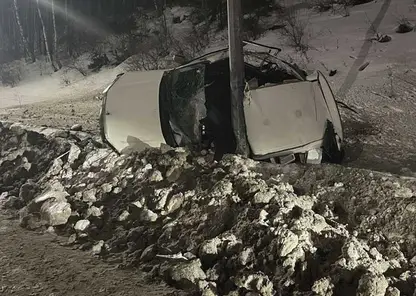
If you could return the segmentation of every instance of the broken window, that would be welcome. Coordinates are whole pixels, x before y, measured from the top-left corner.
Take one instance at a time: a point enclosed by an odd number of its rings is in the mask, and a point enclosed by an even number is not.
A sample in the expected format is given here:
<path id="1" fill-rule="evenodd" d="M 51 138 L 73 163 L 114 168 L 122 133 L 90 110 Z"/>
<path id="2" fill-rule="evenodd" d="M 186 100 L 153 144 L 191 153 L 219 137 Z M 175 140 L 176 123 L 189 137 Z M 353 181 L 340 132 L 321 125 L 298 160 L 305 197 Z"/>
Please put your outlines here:
<path id="1" fill-rule="evenodd" d="M 252 85 L 256 87 L 266 86 L 270 84 L 278 84 L 302 81 L 305 81 L 305 76 L 300 69 L 297 69 L 296 66 L 291 65 L 267 53 L 261 52 L 247 52 L 245 56 L 246 68 L 246 79 L 249 83 L 250 87 Z"/>
<path id="2" fill-rule="evenodd" d="M 199 121 L 206 116 L 204 86 L 205 66 L 200 64 L 195 66 L 175 70 L 170 73 L 171 80 L 170 98 L 171 96 L 170 124 L 175 127 L 174 131 L 176 140 L 181 142 L 177 145 L 187 145 L 199 143 L 201 138 L 200 131 Z"/>

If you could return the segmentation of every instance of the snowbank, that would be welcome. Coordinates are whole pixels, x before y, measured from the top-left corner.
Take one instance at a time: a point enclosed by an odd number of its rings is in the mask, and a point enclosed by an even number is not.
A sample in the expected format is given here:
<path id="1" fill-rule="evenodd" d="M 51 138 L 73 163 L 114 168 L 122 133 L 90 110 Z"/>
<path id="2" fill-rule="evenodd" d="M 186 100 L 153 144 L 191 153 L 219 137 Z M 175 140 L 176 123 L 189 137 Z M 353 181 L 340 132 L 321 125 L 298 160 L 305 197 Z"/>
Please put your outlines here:
<path id="1" fill-rule="evenodd" d="M 193 156 L 183 149 L 163 151 L 155 149 L 139 155 L 120 156 L 105 147 L 87 134 L 49 129 L 35 130 L 16 124 L 1 124 L 0 201 L 7 208 L 19 208 L 22 226 L 34 229 L 41 227 L 69 236 L 68 244 L 75 244 L 112 262 L 121 262 L 122 266 L 137 267 L 149 273 L 149 277 L 162 278 L 170 284 L 185 289 L 197 290 L 204 295 L 273 295 L 276 291 L 280 295 L 385 295 L 413 294 L 415 280 L 414 239 L 415 179 L 403 180 L 396 177 L 364 171 L 331 166 L 303 167 L 282 167 L 259 163 L 234 156 L 228 156 L 218 164 L 209 164 L 204 157 Z"/>

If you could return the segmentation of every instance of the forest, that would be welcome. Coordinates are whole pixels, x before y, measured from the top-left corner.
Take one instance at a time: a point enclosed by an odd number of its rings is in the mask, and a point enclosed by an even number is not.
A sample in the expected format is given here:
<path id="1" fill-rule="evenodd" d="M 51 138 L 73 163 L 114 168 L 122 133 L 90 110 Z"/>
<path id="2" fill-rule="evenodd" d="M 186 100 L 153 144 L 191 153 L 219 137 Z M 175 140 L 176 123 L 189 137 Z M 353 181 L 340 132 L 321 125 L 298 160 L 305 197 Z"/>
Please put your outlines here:
<path id="1" fill-rule="evenodd" d="M 55 71 L 59 70 L 62 66 L 61 60 L 70 57 L 76 57 L 86 51 L 90 51 L 104 40 L 111 36 L 127 35 L 129 50 L 125 53 L 117 52 L 119 61 L 138 51 L 136 47 L 142 44 L 146 36 L 146 31 L 140 29 L 140 24 L 137 20 L 141 14 L 143 23 L 150 13 L 157 17 L 163 16 L 164 8 L 175 6 L 185 6 L 194 8 L 194 23 L 200 23 L 211 24 L 216 21 L 222 29 L 226 26 L 226 0 L 220 0 L 1 0 L 0 5 L 0 64 L 23 58 L 28 62 L 35 62 L 39 56 L 44 56 L 51 64 Z M 243 0 L 243 8 L 246 13 L 254 13 L 258 15 L 264 13 L 272 6 L 272 0 Z M 158 39 L 168 40 L 167 32 L 169 29 L 165 23 Z M 167 48 L 159 50 L 159 55 L 163 55 Z M 203 30 L 203 25 L 194 30 Z M 164 42 L 167 47 L 172 43 Z M 154 42 L 149 47 L 155 47 Z M 198 40 L 198 31 L 196 36 Z"/>

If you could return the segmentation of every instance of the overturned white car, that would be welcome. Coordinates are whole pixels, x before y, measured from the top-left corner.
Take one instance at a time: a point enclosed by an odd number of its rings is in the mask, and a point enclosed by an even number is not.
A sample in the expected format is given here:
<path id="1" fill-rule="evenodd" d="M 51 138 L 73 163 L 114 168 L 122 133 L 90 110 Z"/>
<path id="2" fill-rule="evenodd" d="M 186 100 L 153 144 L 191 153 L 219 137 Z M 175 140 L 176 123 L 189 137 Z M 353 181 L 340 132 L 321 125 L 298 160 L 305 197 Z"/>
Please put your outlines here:
<path id="1" fill-rule="evenodd" d="M 105 89 L 101 115 L 101 131 L 103 139 L 120 153 L 133 150 L 137 151 L 166 144 L 173 147 L 190 146 L 194 149 L 214 149 L 217 160 L 225 153 L 233 153 L 236 147 L 231 120 L 231 111 L 228 49 L 223 49 L 203 56 L 171 70 L 160 70 L 120 74 L 110 86 Z M 245 41 L 246 45 L 264 47 L 267 52 L 249 51 L 245 45 L 245 75 L 247 83 L 244 110 L 249 145 L 252 159 L 284 163 L 299 161 L 305 163 L 340 162 L 343 156 L 343 129 L 337 104 L 327 80 L 320 71 L 308 76 L 305 72 L 270 53 L 272 48 Z"/>

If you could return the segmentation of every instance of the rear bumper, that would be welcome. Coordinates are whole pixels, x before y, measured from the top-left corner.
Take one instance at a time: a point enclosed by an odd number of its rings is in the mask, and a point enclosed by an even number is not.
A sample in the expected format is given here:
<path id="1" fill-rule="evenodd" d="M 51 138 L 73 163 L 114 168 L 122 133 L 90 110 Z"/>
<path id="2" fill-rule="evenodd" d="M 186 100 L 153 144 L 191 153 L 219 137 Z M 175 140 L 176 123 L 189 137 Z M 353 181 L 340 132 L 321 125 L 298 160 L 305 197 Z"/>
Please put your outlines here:
<path id="1" fill-rule="evenodd" d="M 306 144 L 302 146 L 292 148 L 267 154 L 263 155 L 252 155 L 253 160 L 259 160 L 259 161 L 263 160 L 267 160 L 271 158 L 280 157 L 292 154 L 302 154 L 314 149 L 318 149 L 322 147 L 323 142 L 322 138 L 321 140 L 315 141 L 311 143 Z"/>

